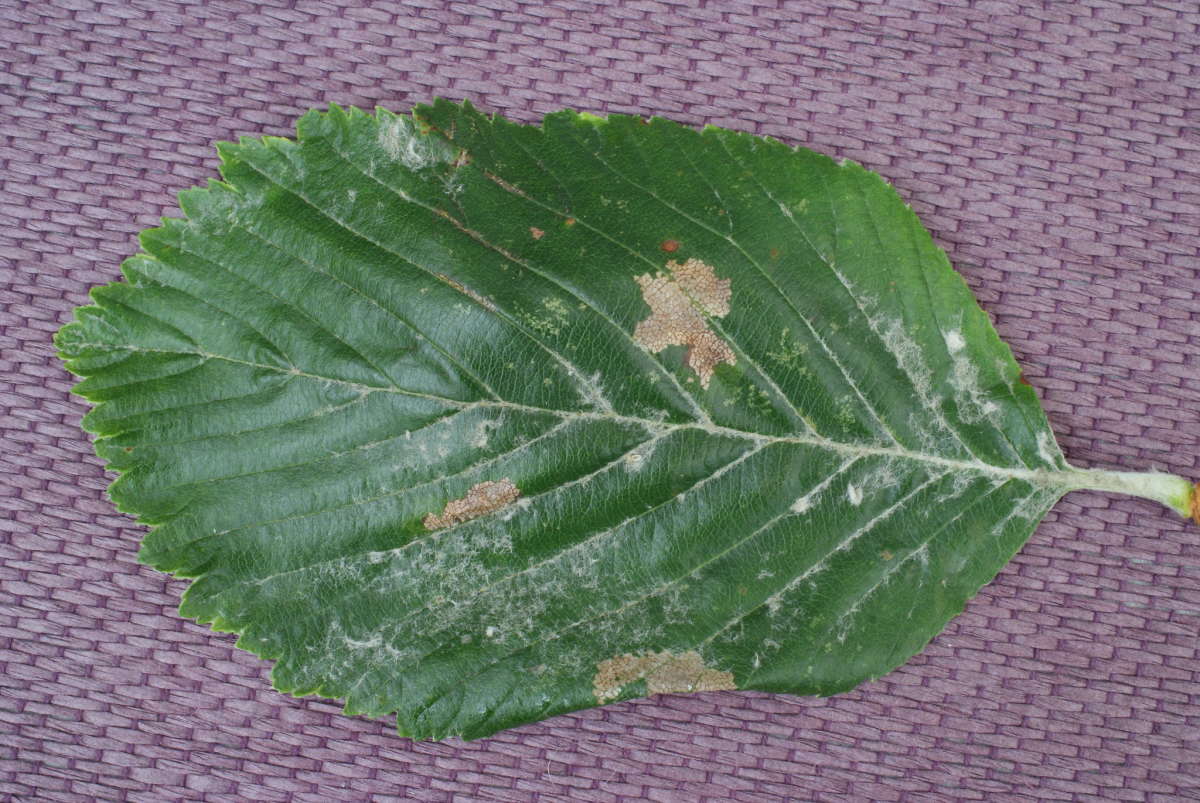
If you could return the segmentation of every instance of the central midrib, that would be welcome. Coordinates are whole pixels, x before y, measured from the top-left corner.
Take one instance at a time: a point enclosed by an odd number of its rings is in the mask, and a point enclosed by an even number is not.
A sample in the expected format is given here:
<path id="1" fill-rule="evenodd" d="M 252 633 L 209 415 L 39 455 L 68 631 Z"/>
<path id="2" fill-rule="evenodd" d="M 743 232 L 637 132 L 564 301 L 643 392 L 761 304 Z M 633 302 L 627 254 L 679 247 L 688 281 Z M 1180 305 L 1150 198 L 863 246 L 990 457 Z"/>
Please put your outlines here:
<path id="1" fill-rule="evenodd" d="M 507 402 L 481 401 L 470 403 L 469 407 L 494 407 L 557 415 L 567 419 L 581 420 L 585 419 L 615 421 L 643 426 L 650 431 L 675 431 L 687 429 L 697 429 L 713 435 L 739 438 L 753 441 L 758 444 L 787 443 L 812 446 L 850 457 L 890 457 L 1011 479 L 1022 480 L 1039 487 L 1062 487 L 1066 489 L 1079 487 L 1078 472 L 1068 471 L 1036 470 L 998 466 L 986 463 L 960 460 L 908 450 L 901 447 L 846 443 L 818 437 L 799 435 L 782 436 L 761 434 L 724 426 L 694 422 L 673 424 L 632 416 L 582 411 L 562 411 Z"/>
<path id="2" fill-rule="evenodd" d="M 652 432 L 675 431 L 685 429 L 697 429 L 713 435 L 750 440 L 760 444 L 788 443 L 812 446 L 850 457 L 888 457 L 1010 479 L 1022 480 L 1039 487 L 1059 487 L 1065 491 L 1088 486 L 1080 470 L 1038 470 L 999 466 L 981 462 L 960 460 L 906 449 L 901 447 L 846 443 L 808 435 L 769 435 L 703 422 L 671 423 L 617 413 L 561 410 L 498 400 L 463 401 L 391 387 L 365 385 L 293 369 L 288 369 L 202 351 L 187 351 L 124 346 L 95 343 L 76 343 L 75 348 L 91 347 L 131 351 L 182 354 L 191 354 L 208 359 L 216 359 L 246 366 L 355 388 L 365 393 L 386 392 L 426 399 L 462 409 L 495 408 L 554 415 L 567 419 L 616 421 L 640 426 Z"/>

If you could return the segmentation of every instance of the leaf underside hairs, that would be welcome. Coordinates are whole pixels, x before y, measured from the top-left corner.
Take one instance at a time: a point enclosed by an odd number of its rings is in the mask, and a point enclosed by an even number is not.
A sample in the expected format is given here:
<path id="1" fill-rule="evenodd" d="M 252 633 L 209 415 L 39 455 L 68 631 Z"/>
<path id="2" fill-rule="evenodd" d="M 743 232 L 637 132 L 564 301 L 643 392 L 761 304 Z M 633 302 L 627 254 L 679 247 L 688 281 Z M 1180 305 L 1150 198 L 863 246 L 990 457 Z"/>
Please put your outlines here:
<path id="1" fill-rule="evenodd" d="M 347 714 L 396 715 L 399 732 L 418 738 L 475 737 L 571 710 L 654 693 L 739 689 L 830 695 L 886 673 L 919 651 L 1012 556 L 1062 494 L 1082 487 L 1141 495 L 1195 516 L 1193 485 L 1176 476 L 1082 470 L 1067 465 L 1033 391 L 958 274 L 893 188 L 861 166 L 744 133 L 627 117 L 556 112 L 535 128 L 484 115 L 468 104 L 438 101 L 407 116 L 335 107 L 303 116 L 296 141 L 272 137 L 220 144 L 222 181 L 180 194 L 184 215 L 141 234 L 142 252 L 123 263 L 124 280 L 97 289 L 55 341 L 91 410 L 83 422 L 117 478 L 110 497 L 151 528 L 139 555 L 147 565 L 192 580 L 180 613 L 239 636 L 238 645 L 274 662 L 273 684 L 284 692 L 344 699 Z"/>

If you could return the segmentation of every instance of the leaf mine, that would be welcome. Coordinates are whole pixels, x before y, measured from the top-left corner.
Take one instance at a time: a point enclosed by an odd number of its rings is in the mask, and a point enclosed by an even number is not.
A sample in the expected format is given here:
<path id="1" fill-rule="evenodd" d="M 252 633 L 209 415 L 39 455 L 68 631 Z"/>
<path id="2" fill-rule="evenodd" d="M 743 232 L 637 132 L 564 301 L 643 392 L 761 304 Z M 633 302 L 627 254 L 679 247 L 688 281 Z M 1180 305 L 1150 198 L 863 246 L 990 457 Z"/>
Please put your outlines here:
<path id="1" fill-rule="evenodd" d="M 732 673 L 707 666 L 698 651 L 688 651 L 678 655 L 667 650 L 638 656 L 626 654 L 599 662 L 593 681 L 594 694 L 597 702 L 603 703 L 618 697 L 624 687 L 639 680 L 645 680 L 647 695 L 725 690 L 737 689 Z"/>
<path id="2" fill-rule="evenodd" d="M 688 346 L 688 364 L 696 373 L 703 388 L 707 388 L 718 364 L 736 365 L 736 358 L 731 348 L 710 330 L 704 316 L 723 317 L 728 314 L 731 295 L 731 279 L 717 279 L 712 266 L 692 257 L 681 264 L 673 260 L 667 262 L 668 274 L 645 274 L 634 277 L 642 290 L 644 302 L 651 308 L 651 316 L 637 324 L 633 338 L 654 353 L 673 345 Z"/>
<path id="3" fill-rule="evenodd" d="M 422 521 L 427 530 L 435 530 L 468 521 L 493 512 L 515 502 L 520 497 L 520 491 L 510 479 L 505 478 L 499 481 L 484 481 L 473 485 L 463 497 L 448 502 L 441 514 L 428 514 Z"/>

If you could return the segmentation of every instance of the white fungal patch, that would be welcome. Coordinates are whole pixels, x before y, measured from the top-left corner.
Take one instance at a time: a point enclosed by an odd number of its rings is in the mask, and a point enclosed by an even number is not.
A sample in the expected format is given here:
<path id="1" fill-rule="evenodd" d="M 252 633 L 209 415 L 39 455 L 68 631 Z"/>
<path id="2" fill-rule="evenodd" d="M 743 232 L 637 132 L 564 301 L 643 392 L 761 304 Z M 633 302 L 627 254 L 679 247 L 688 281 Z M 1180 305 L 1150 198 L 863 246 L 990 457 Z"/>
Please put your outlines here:
<path id="1" fill-rule="evenodd" d="M 850 504 L 857 507 L 863 501 L 864 495 L 863 489 L 854 484 L 850 484 L 847 486 L 846 497 Z"/>
<path id="2" fill-rule="evenodd" d="M 957 330 L 950 330 L 942 334 L 947 347 L 951 353 L 962 351 L 965 347 L 966 343 L 961 333 Z"/>
<path id="3" fill-rule="evenodd" d="M 881 489 L 891 488 L 898 485 L 905 472 L 905 468 L 893 459 L 883 459 L 862 477 L 860 486 L 864 488 Z"/>
<path id="4" fill-rule="evenodd" d="M 611 414 L 616 413 L 611 403 L 603 393 L 603 375 L 598 371 L 586 377 L 569 364 L 565 367 L 575 383 L 577 391 L 585 403 L 596 412 Z"/>
<path id="5" fill-rule="evenodd" d="M 1044 432 L 1039 432 L 1036 437 L 1038 455 L 1042 460 L 1048 464 L 1057 466 L 1059 463 L 1059 456 L 1055 454 L 1058 451 L 1057 446 L 1050 435 Z"/>
<path id="6" fill-rule="evenodd" d="M 791 505 L 790 510 L 794 513 L 799 514 L 807 512 L 812 507 L 812 503 L 808 495 L 799 498 Z"/>
<path id="7" fill-rule="evenodd" d="M 848 291 L 858 299 L 858 305 L 870 327 L 880 339 L 884 347 L 896 360 L 899 367 L 912 384 L 926 418 L 912 417 L 910 421 L 924 448 L 935 450 L 950 446 L 952 441 L 958 440 L 965 451 L 975 456 L 969 447 L 963 442 L 942 411 L 942 393 L 936 388 L 933 374 L 921 348 L 912 338 L 904 321 L 878 312 L 879 301 L 863 292 L 853 284 L 846 275 L 831 266 L 831 268 Z M 931 419 L 939 432 L 930 432 L 926 422 Z M 959 340 L 963 336 L 955 330 Z"/>
<path id="8" fill-rule="evenodd" d="M 451 156 L 447 144 L 431 135 L 419 132 L 412 121 L 405 117 L 394 117 L 390 119 L 380 121 L 378 128 L 377 141 L 379 145 L 391 159 L 398 161 L 410 170 L 414 171 L 430 167 L 450 161 Z"/>
<path id="9" fill-rule="evenodd" d="M 878 319 L 869 317 L 870 322 L 879 332 L 887 351 L 893 355 L 901 369 L 909 378 L 922 402 L 928 407 L 930 402 L 934 399 L 932 374 L 925 361 L 920 347 L 908 333 L 903 321 L 899 319 Z"/>
<path id="10" fill-rule="evenodd" d="M 956 499 L 969 489 L 976 481 L 977 477 L 967 472 L 957 472 L 951 475 L 950 487 L 945 491 L 937 496 L 936 500 L 938 504 L 946 504 Z M 923 512 L 928 515 L 931 510 L 927 510 Z"/>
<path id="11" fill-rule="evenodd" d="M 958 403 L 960 418 L 967 423 L 974 423 L 1000 412 L 998 406 L 987 397 L 980 383 L 978 367 L 964 351 L 951 351 L 952 370 L 949 382 L 955 391 L 955 398 Z"/>
<path id="12" fill-rule="evenodd" d="M 363 640 L 356 640 L 346 636 L 343 643 L 349 648 L 353 650 L 357 650 L 376 649 L 382 645 L 382 638 L 378 632 L 368 638 Z"/>
<path id="13" fill-rule="evenodd" d="M 486 449 L 489 443 L 491 432 L 500 425 L 500 421 L 484 419 L 480 421 L 476 424 L 475 430 L 472 438 L 471 445 L 478 449 Z"/>
<path id="14" fill-rule="evenodd" d="M 520 498 L 513 504 L 500 513 L 499 517 L 501 521 L 508 521 L 520 511 L 529 508 L 532 503 L 529 498 Z M 511 551 L 511 545 L 508 550 Z"/>

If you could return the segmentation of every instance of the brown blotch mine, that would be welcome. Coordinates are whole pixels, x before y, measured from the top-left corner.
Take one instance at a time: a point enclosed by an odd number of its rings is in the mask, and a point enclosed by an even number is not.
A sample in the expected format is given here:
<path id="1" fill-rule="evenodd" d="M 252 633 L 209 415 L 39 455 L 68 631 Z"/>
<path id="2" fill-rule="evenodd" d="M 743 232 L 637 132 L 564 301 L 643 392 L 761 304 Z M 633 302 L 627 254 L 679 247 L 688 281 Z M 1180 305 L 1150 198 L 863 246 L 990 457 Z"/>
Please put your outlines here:
<path id="1" fill-rule="evenodd" d="M 635 277 L 642 290 L 644 300 L 651 309 L 651 316 L 637 324 L 633 338 L 654 353 L 673 345 L 688 346 L 688 365 L 696 372 L 702 387 L 707 388 L 716 366 L 722 363 L 736 365 L 736 358 L 729 346 L 709 329 L 704 316 L 723 317 L 728 314 L 731 294 L 731 280 L 718 279 L 710 265 L 694 258 L 680 264 L 672 260 L 667 263 L 668 275 L 643 275 Z"/>
<path id="2" fill-rule="evenodd" d="M 424 518 L 423 523 L 427 530 L 435 530 L 474 519 L 512 504 L 520 495 L 520 491 L 510 479 L 506 478 L 499 481 L 483 481 L 471 487 L 465 496 L 447 503 L 441 515 L 430 513 Z"/>
<path id="3" fill-rule="evenodd" d="M 531 235 L 534 240 L 539 240 L 543 237 L 545 232 L 541 229 L 537 227 L 530 227 L 529 231 Z"/>
<path id="4" fill-rule="evenodd" d="M 677 240 L 670 239 L 662 241 L 659 246 L 662 251 L 668 253 L 674 253 L 680 248 L 680 244 Z"/>
<path id="5" fill-rule="evenodd" d="M 711 668 L 705 665 L 702 656 L 693 650 L 680 654 L 663 651 L 639 656 L 627 654 L 599 662 L 593 681 L 594 693 L 597 702 L 602 703 L 619 697 L 622 687 L 639 680 L 645 680 L 648 695 L 737 689 L 732 673 Z"/>

